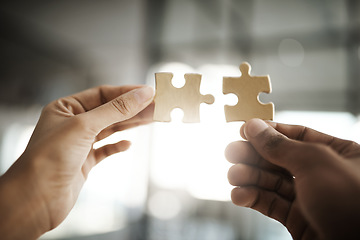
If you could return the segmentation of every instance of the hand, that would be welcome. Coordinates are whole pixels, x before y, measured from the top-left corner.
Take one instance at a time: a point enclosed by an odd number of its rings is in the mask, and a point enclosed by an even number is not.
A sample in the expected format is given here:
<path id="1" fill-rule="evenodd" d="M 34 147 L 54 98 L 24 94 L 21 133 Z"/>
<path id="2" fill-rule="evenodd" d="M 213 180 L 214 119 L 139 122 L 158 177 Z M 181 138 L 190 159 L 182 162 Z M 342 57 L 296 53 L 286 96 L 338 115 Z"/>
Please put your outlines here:
<path id="1" fill-rule="evenodd" d="M 270 122 L 266 123 L 258 119 L 253 119 L 244 124 L 240 131 L 243 138 L 249 140 L 230 143 L 225 152 L 228 160 L 236 165 L 231 167 L 228 173 L 229 182 L 236 187 L 232 192 L 232 201 L 237 205 L 251 208 L 279 221 L 286 227 L 294 239 L 358 239 L 360 235 L 359 221 L 360 217 L 360 146 L 353 142 L 339 139 L 302 126 L 294 126 Z"/>
<path id="2" fill-rule="evenodd" d="M 153 89 L 149 87 L 133 86 L 115 87 L 103 86 L 84 91 L 80 93 L 54 101 L 45 107 L 28 145 L 24 153 L 15 163 L 0 179 L 0 236 L 4 239 L 34 239 L 59 225 L 65 218 L 71 210 L 90 171 L 94 166 L 108 156 L 126 150 L 131 144 L 127 141 L 121 141 L 117 143 L 104 146 L 93 150 L 93 144 L 117 131 L 121 131 L 132 127 L 151 122 L 153 113 Z"/>

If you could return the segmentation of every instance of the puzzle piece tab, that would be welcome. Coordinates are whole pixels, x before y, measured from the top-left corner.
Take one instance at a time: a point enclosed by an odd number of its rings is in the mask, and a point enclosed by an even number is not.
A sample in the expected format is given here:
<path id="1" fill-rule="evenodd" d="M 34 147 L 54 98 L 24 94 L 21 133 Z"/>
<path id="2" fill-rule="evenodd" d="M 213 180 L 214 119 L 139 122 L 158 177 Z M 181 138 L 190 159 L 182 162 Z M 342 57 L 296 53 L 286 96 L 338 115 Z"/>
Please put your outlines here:
<path id="1" fill-rule="evenodd" d="M 171 121 L 170 115 L 171 111 L 175 108 L 181 108 L 184 113 L 183 122 L 187 123 L 194 122 L 200 122 L 199 110 L 201 102 L 204 102 L 211 105 L 214 101 L 214 97 L 211 95 L 204 95 L 200 94 L 199 89 L 200 91 L 201 75 L 199 74 L 185 74 L 185 85 L 181 88 L 177 88 L 172 85 L 171 82 L 173 75 L 172 73 L 155 73 L 156 87 L 156 93 L 154 99 L 155 104 L 154 115 L 153 119 L 156 121 L 169 122 Z"/>
<path id="2" fill-rule="evenodd" d="M 243 62 L 240 66 L 240 70 L 242 74 L 240 77 L 223 77 L 223 93 L 226 94 L 232 93 L 236 94 L 238 98 L 238 102 L 235 106 L 231 106 L 227 105 L 224 108 L 227 122 L 236 121 L 245 121 L 249 120 L 253 118 L 259 118 L 265 120 L 273 120 L 274 111 L 274 107 L 273 103 L 262 104 L 259 100 L 258 95 L 262 92 L 269 93 L 271 92 L 271 88 L 269 76 L 250 76 L 251 66 L 247 62 Z"/>

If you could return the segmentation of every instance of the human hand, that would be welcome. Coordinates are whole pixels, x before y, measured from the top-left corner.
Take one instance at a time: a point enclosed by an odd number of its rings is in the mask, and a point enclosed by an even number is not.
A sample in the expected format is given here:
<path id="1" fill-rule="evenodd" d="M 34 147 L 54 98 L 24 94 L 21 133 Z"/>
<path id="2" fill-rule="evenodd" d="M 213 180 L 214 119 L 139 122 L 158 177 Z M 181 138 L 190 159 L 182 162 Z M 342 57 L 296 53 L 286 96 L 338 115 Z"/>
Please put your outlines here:
<path id="1" fill-rule="evenodd" d="M 235 165 L 229 169 L 228 178 L 231 184 L 238 187 L 234 188 L 231 195 L 233 202 L 237 205 L 251 208 L 279 221 L 286 227 L 294 239 L 358 239 L 360 235 L 359 221 L 360 217 L 360 146 L 353 142 L 336 138 L 305 127 L 282 124 L 253 119 L 244 124 L 240 131 L 242 137 L 248 141 L 240 141 L 229 144 L 225 152 L 227 159 Z"/>
<path id="2" fill-rule="evenodd" d="M 135 86 L 127 86 L 119 87 L 103 86 L 84 91 L 80 93 L 54 101 L 45 107 L 27 147 L 24 153 L 15 163 L 0 179 L 0 235 L 2 239 L 34 239 L 59 225 L 65 218 L 73 207 L 81 189 L 91 169 L 98 163 L 108 156 L 126 150 L 131 144 L 127 141 L 121 141 L 117 143 L 106 145 L 97 149 L 92 148 L 94 143 L 116 132 L 151 122 L 153 114 L 153 89 L 149 87 Z"/>

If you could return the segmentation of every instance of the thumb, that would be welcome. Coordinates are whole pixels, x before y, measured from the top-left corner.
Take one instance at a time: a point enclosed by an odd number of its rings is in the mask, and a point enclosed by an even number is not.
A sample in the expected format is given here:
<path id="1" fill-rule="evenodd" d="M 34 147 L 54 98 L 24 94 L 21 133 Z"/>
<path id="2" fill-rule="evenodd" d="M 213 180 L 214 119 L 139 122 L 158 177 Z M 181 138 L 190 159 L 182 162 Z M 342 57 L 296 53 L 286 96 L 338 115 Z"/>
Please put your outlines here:
<path id="1" fill-rule="evenodd" d="M 244 133 L 247 139 L 259 154 L 266 160 L 274 164 L 284 168 L 290 172 L 295 176 L 299 174 L 308 172 L 312 168 L 319 166 L 324 166 L 324 161 L 334 158 L 328 154 L 333 154 L 333 152 L 323 144 L 308 143 L 290 139 L 276 130 L 265 122 L 259 119 L 253 119 L 246 122 L 244 129 Z"/>
<path id="2" fill-rule="evenodd" d="M 107 127 L 115 123 L 123 121 L 133 117 L 148 106 L 152 102 L 154 94 L 154 89 L 148 86 L 144 86 L 146 87 L 138 88 L 123 94 L 118 97 L 83 114 L 89 124 L 96 133 L 97 134 L 102 130 Z"/>

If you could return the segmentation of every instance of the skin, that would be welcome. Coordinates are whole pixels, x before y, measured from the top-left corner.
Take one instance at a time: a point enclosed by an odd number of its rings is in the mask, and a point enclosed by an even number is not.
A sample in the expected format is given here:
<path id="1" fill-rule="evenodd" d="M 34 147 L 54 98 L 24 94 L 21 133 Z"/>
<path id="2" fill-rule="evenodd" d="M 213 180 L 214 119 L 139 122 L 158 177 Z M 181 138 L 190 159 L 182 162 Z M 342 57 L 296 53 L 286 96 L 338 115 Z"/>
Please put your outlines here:
<path id="1" fill-rule="evenodd" d="M 358 239 L 360 235 L 359 221 L 360 215 L 360 146 L 353 142 L 336 138 L 302 126 L 295 126 L 252 119 L 243 125 L 240 131 L 241 136 L 248 141 L 240 141 L 229 144 L 225 152 L 227 159 L 234 164 L 229 170 L 228 175 L 229 182 L 235 186 L 231 195 L 233 203 L 239 206 L 248 207 L 260 212 L 282 223 L 288 230 L 294 239 Z"/>
<path id="2" fill-rule="evenodd" d="M 235 165 L 228 171 L 229 182 L 237 187 L 232 192 L 232 200 L 236 205 L 249 207 L 279 221 L 286 226 L 294 239 L 356 239 L 360 234 L 358 223 L 360 215 L 360 146 L 353 142 L 343 140 L 326 135 L 305 127 L 266 122 L 254 118 L 242 126 L 240 133 L 247 141 L 232 142 L 226 149 L 226 158 Z M 102 86 L 54 101 L 45 107 L 25 152 L 4 175 L 0 177 L 0 239 L 36 239 L 46 232 L 58 226 L 70 212 L 91 169 L 98 163 L 108 156 L 126 150 L 131 144 L 127 141 L 122 141 L 93 150 L 94 143 L 116 132 L 151 122 L 153 113 L 153 91 L 150 87 L 136 86 L 128 86 L 118 87 Z"/>
<path id="3" fill-rule="evenodd" d="M 45 107 L 28 145 L 24 153 L 4 175 L 0 177 L 0 233 L 1 239 L 36 239 L 46 232 L 58 226 L 67 216 L 77 200 L 80 191 L 91 169 L 98 163 L 108 156 L 127 150 L 131 144 L 127 141 L 122 141 L 96 149 L 92 148 L 94 143 L 116 132 L 151 122 L 153 114 L 153 89 L 145 86 L 124 86 L 120 87 L 102 86 L 54 101 Z"/>

